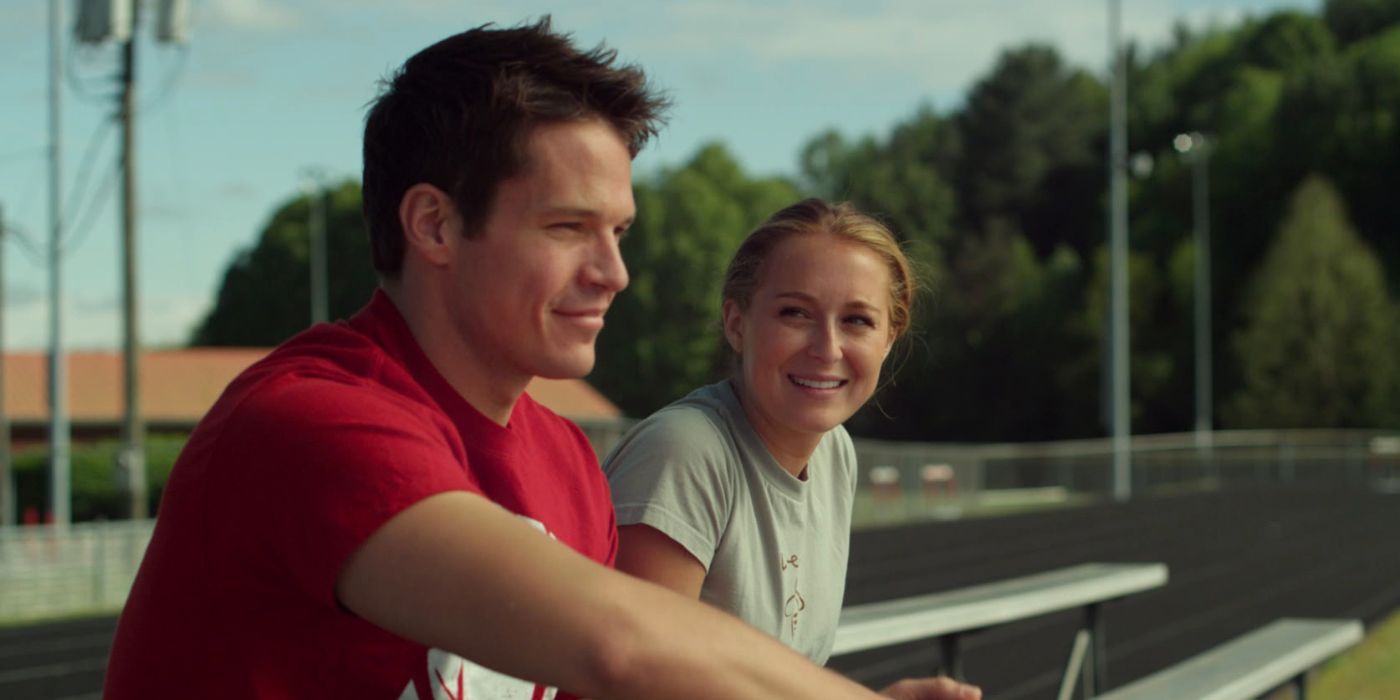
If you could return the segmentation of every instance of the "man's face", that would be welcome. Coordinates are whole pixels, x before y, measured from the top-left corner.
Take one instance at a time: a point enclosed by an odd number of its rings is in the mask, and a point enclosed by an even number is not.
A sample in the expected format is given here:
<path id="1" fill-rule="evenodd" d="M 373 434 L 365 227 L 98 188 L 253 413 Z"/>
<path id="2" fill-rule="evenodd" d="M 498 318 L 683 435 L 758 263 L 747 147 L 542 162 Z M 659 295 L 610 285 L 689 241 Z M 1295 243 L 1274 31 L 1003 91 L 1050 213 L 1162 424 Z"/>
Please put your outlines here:
<path id="1" fill-rule="evenodd" d="M 594 345 L 606 311 L 615 295 L 628 284 L 628 276 L 618 248 L 618 240 L 634 218 L 630 151 L 613 128 L 600 120 L 542 125 L 529 137 L 526 171 L 500 183 L 491 212 L 478 236 L 458 246 L 455 262 L 454 322 L 463 347 L 494 377 L 507 381 L 528 381 L 531 377 L 576 378 L 590 373 L 595 361 Z"/>

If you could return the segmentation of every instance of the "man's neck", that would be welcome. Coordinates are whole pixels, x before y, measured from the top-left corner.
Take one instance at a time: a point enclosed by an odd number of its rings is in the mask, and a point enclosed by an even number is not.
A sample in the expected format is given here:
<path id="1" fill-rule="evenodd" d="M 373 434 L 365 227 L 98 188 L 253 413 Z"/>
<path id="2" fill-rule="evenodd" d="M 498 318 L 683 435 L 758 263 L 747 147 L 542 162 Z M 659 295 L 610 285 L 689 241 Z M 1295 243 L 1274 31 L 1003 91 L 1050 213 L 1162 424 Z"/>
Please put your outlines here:
<path id="1" fill-rule="evenodd" d="M 494 358 L 481 357 L 477 349 L 456 334 L 451 320 L 439 306 L 429 303 L 414 303 L 412 293 L 401 284 L 385 283 L 381 287 L 405 321 L 415 341 L 434 367 L 465 401 L 486 417 L 501 426 L 507 426 L 516 402 L 529 384 L 531 377 L 518 375 L 507 366 L 493 366 Z"/>

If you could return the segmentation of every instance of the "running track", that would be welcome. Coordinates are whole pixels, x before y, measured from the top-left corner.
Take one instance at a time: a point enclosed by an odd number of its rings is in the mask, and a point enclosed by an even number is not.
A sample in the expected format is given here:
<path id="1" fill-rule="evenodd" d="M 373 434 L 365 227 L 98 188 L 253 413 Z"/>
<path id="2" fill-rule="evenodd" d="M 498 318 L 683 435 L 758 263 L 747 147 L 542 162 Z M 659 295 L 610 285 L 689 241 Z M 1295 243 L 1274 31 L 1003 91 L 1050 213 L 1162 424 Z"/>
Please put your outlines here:
<path id="1" fill-rule="evenodd" d="M 1171 576 L 1167 586 L 1107 605 L 1108 683 L 1111 688 L 1171 664 L 1282 616 L 1356 617 L 1373 624 L 1400 606 L 1400 496 L 1338 490 L 1258 490 L 1184 495 L 1001 518 L 924 524 L 857 533 L 853 539 L 847 603 L 858 603 L 947 589 L 1091 561 L 1163 561 Z M 115 621 L 111 617 L 0 631 L 0 699 L 97 698 Z M 1054 698 L 1079 614 L 1061 613 L 989 629 L 963 638 L 964 664 L 969 680 L 983 686 L 989 697 L 1004 700 Z M 830 665 L 875 688 L 904 676 L 926 674 L 938 665 L 936 645 L 932 639 L 838 658 Z"/>

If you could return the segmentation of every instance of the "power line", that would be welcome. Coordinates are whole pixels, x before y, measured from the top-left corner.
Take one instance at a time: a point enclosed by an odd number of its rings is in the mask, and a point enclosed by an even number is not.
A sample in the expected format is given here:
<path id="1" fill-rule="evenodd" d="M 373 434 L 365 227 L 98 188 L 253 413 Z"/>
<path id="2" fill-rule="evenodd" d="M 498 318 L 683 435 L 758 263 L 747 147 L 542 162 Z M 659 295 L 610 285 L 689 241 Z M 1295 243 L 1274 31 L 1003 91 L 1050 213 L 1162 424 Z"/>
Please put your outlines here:
<path id="1" fill-rule="evenodd" d="M 0 228 L 3 228 L 5 239 L 16 241 L 23 253 L 38 265 L 43 266 L 47 261 L 47 257 L 40 246 L 34 242 L 33 238 L 22 229 L 12 223 L 0 223 Z"/>
<path id="2" fill-rule="evenodd" d="M 157 107 L 163 105 L 170 96 L 183 75 L 187 65 L 190 52 L 188 46 L 175 46 L 177 59 L 173 66 L 168 68 L 159 88 L 150 96 L 149 101 L 144 104 L 141 110 L 143 114 L 149 114 Z"/>
<path id="3" fill-rule="evenodd" d="M 117 180 L 117 169 L 110 167 L 105 169 L 107 173 L 93 198 L 88 201 L 88 205 L 83 212 L 70 219 L 75 224 L 69 228 L 69 235 L 66 245 L 62 248 L 65 256 L 80 248 L 85 241 L 87 236 L 92 230 L 96 215 L 100 208 L 97 204 L 105 200 L 110 193 Z M 82 216 L 81 220 L 77 220 L 76 216 Z"/>
<path id="4" fill-rule="evenodd" d="M 85 101 L 90 103 L 102 105 L 109 105 L 119 96 L 119 80 L 117 75 L 113 74 L 102 76 L 102 82 L 110 83 L 114 89 L 109 92 L 100 92 L 100 88 L 95 88 L 87 84 L 82 76 L 78 75 L 76 66 L 80 61 L 74 59 L 75 55 L 88 60 L 96 51 L 110 50 L 105 47 L 96 48 L 90 47 L 81 47 L 71 42 L 67 47 L 68 59 L 64 63 L 65 77 L 72 91 Z M 95 61 L 87 60 L 82 62 L 95 63 Z"/>
<path id="5" fill-rule="evenodd" d="M 97 127 L 90 136 L 78 170 L 78 178 L 72 189 L 64 210 L 70 213 L 69 220 L 73 220 L 78 214 L 77 207 L 87 193 L 87 188 L 91 174 L 94 170 L 93 161 L 101 146 L 105 145 L 107 136 L 111 134 L 116 123 L 115 115 L 108 115 Z"/>

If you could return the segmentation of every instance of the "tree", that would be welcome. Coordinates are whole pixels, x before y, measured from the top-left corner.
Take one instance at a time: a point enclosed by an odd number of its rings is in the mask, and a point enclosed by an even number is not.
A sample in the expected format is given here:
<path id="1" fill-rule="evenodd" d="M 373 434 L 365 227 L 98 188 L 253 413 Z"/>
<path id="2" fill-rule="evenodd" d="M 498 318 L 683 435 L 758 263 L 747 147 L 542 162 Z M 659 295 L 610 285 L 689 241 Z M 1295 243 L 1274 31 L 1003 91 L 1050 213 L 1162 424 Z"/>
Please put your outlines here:
<path id="1" fill-rule="evenodd" d="M 1275 241 L 1253 280 L 1243 313 L 1247 322 L 1234 340 L 1245 383 L 1223 415 L 1231 427 L 1380 427 L 1400 418 L 1400 357 L 1395 350 L 1400 344 L 1400 318 L 1387 295 L 1381 266 L 1350 225 L 1341 197 L 1327 180 L 1312 176 L 1297 188 Z"/>
<path id="2" fill-rule="evenodd" d="M 1323 19 L 1340 42 L 1344 44 L 1349 44 L 1384 30 L 1400 21 L 1400 3 L 1395 0 L 1327 0 L 1322 11 Z"/>
<path id="3" fill-rule="evenodd" d="M 1042 257 L 1061 243 L 1068 243 L 1083 255 L 1091 248 L 1092 233 L 1101 229 L 1101 220 L 1091 206 L 1103 185 L 1101 146 L 1108 104 L 1105 88 L 1086 72 L 1068 67 L 1051 46 L 1031 45 L 1003 52 L 991 74 L 976 83 L 956 121 L 962 145 L 955 178 L 961 222 L 971 230 L 983 230 L 993 219 L 1006 218 L 1022 233 Z"/>
<path id="4" fill-rule="evenodd" d="M 299 195 L 278 208 L 252 248 L 241 251 L 229 265 L 212 309 L 193 333 L 191 345 L 234 346 L 274 346 L 310 325 L 309 241 L 308 222 L 310 199 Z M 348 317 L 365 304 L 378 283 L 370 259 L 368 240 L 363 224 L 359 183 L 348 180 L 326 191 L 326 232 L 329 312 L 332 319 Z"/>
<path id="5" fill-rule="evenodd" d="M 730 258 L 750 229 L 799 197 L 793 185 L 782 180 L 749 178 L 723 146 L 712 144 L 701 148 L 688 164 L 636 183 L 637 219 L 622 245 L 631 278 L 630 286 L 616 298 L 598 341 L 598 364 L 588 379 L 628 415 L 642 417 L 721 375 L 724 357 L 719 324 L 723 276 Z"/>
<path id="6" fill-rule="evenodd" d="M 1335 48 L 1333 35 L 1319 18 L 1298 11 L 1283 11 L 1272 14 L 1256 24 L 1246 26 L 1238 43 L 1239 60 L 1251 66 L 1273 70 L 1285 71 L 1296 70 L 1332 54 Z"/>
<path id="7" fill-rule="evenodd" d="M 807 182 L 817 194 L 831 199 L 852 201 L 863 210 L 884 220 L 901 240 L 946 246 L 955 236 L 952 227 L 956 204 L 954 191 L 947 178 L 954 168 L 959 149 L 957 126 L 928 108 L 922 108 L 911 118 L 895 126 L 887 142 L 868 138 L 853 146 L 847 144 L 836 132 L 825 132 L 809 142 L 802 153 L 802 169 Z"/>

